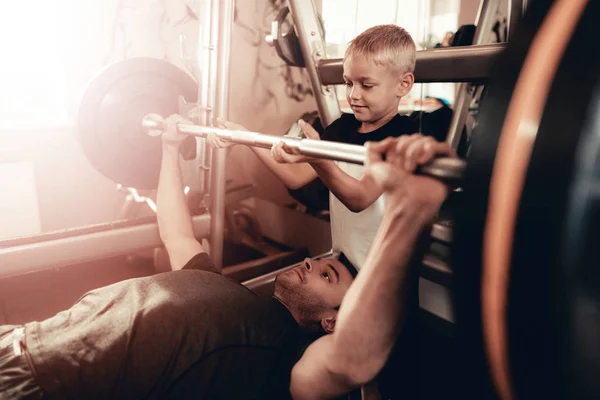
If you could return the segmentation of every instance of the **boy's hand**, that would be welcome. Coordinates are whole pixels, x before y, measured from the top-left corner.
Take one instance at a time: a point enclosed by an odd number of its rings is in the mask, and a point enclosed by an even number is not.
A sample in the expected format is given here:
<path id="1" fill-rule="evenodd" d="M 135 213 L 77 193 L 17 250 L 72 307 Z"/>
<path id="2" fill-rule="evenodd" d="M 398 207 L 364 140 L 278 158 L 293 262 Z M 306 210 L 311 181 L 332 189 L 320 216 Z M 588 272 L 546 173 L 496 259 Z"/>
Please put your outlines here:
<path id="1" fill-rule="evenodd" d="M 164 120 L 164 130 L 161 135 L 163 146 L 170 147 L 179 148 L 180 144 L 189 136 L 178 131 L 177 124 L 185 124 L 194 125 L 194 123 L 180 115 L 176 114 L 172 114 Z"/>
<path id="2" fill-rule="evenodd" d="M 367 142 L 367 150 L 366 173 L 371 175 L 375 181 L 387 194 L 386 209 L 397 207 L 402 205 L 406 199 L 416 202 L 423 207 L 424 211 L 430 210 L 435 213 L 448 194 L 448 187 L 443 183 L 433 178 L 413 174 L 416 168 L 427 163 L 439 156 L 456 157 L 455 153 L 446 143 L 434 141 L 435 139 L 418 134 L 404 135 L 398 138 L 388 138 L 380 142 Z"/>
<path id="3" fill-rule="evenodd" d="M 221 139 L 214 133 L 210 133 L 206 138 L 206 142 L 213 148 L 226 148 L 234 145 L 236 143 L 226 141 Z M 235 130 L 248 131 L 244 126 L 239 125 L 232 122 L 220 119 L 216 119 L 217 127 L 224 129 Z"/>
<path id="4" fill-rule="evenodd" d="M 271 148 L 272 157 L 279 163 L 302 163 L 316 161 L 317 158 L 300 154 L 297 150 L 288 146 L 282 141 L 280 141 Z M 298 124 L 307 139 L 320 140 L 318 132 L 309 124 L 303 120 L 299 120 Z"/>

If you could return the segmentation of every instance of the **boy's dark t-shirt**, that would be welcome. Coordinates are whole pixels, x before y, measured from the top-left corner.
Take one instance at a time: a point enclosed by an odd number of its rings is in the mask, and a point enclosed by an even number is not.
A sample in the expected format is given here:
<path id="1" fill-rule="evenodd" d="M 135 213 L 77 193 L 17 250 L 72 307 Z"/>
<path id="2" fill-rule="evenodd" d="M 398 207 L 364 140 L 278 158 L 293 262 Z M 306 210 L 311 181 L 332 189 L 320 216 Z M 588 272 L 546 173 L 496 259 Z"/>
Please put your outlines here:
<path id="1" fill-rule="evenodd" d="M 88 292 L 73 307 L 46 320 L 25 325 L 27 347 L 35 372 L 36 380 L 49 398 L 107 399 L 206 398 L 215 399 L 246 398 L 250 399 L 285 398 L 289 396 L 289 372 L 306 344 L 298 325 L 287 309 L 275 299 L 255 294 L 242 285 L 222 275 L 212 272 L 212 261 L 204 252 L 193 257 L 182 270 L 129 280 Z"/>
<path id="2" fill-rule="evenodd" d="M 336 120 L 329 125 L 321 135 L 321 139 L 324 140 L 359 145 L 363 145 L 367 141 L 380 141 L 390 136 L 397 137 L 404 134 L 410 134 L 418 132 L 418 124 L 416 119 L 406 116 L 398 114 L 386 124 L 377 130 L 367 133 L 358 133 L 361 122 L 356 119 L 353 114 L 344 113 Z M 318 210 L 329 210 L 329 190 L 318 176 L 317 178 L 302 188 L 289 191 L 292 196 L 311 209 Z M 317 131 L 321 132 L 323 127 L 317 126 Z"/>
<path id="3" fill-rule="evenodd" d="M 364 145 L 366 141 L 381 141 L 388 137 L 397 137 L 406 134 L 410 134 L 418 132 L 418 124 L 410 117 L 398 114 L 387 123 L 381 127 L 371 132 L 365 133 L 359 133 L 358 130 L 361 126 L 361 122 L 355 118 L 354 114 L 343 114 L 336 120 L 327 127 L 321 139 L 323 140 L 347 143 L 349 144 Z"/>

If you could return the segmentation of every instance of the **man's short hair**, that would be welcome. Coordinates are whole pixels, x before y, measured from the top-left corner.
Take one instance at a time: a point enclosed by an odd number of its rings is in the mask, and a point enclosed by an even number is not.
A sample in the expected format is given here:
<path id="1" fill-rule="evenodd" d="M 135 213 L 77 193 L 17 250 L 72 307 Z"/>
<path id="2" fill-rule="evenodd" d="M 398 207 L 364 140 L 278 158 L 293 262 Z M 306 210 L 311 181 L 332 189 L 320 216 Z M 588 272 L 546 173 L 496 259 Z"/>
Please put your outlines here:
<path id="1" fill-rule="evenodd" d="M 348 270 L 354 279 L 355 278 L 357 277 L 358 271 L 354 265 L 350 262 L 343 252 L 339 254 L 338 259 Z"/>
<path id="2" fill-rule="evenodd" d="M 344 61 L 350 60 L 354 57 L 364 57 L 373 62 L 377 65 L 381 65 L 400 73 L 414 72 L 416 60 L 416 46 L 410 34 L 404 29 L 396 25 L 390 24 L 385 24 L 372 27 L 361 33 L 350 42 L 348 47 L 345 52 Z"/>

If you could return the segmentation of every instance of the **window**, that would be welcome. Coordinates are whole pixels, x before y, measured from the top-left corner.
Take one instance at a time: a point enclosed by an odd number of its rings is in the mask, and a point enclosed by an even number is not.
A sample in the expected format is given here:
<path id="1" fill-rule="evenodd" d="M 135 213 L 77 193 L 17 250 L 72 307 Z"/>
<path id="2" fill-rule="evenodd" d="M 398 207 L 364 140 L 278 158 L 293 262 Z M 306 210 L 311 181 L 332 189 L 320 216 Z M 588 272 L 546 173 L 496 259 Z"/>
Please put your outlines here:
<path id="1" fill-rule="evenodd" d="M 0 7 L 0 39 L 3 56 L 0 65 L 0 129 L 56 125 L 66 122 L 67 117 L 64 87 L 64 65 L 67 36 L 64 22 L 67 12 L 66 1 L 54 0 L 14 0 L 12 1 L 3 1 Z"/>
<path id="2" fill-rule="evenodd" d="M 390 23 L 399 25 L 408 31 L 413 38 L 418 50 L 432 48 L 441 41 L 447 31 L 455 32 L 458 28 L 458 20 L 461 4 L 460 0 L 322 0 L 322 16 L 325 28 L 325 34 L 327 45 L 327 57 L 332 58 L 340 58 L 344 55 L 348 42 L 357 35 L 371 26 Z M 425 96 L 440 97 L 453 104 L 455 93 L 455 86 L 452 82 L 442 84 L 415 84 L 410 94 L 402 100 L 400 112 L 408 112 L 420 109 L 420 100 Z M 341 85 L 336 88 L 341 107 L 344 112 L 350 112 L 345 103 L 345 88 Z"/>

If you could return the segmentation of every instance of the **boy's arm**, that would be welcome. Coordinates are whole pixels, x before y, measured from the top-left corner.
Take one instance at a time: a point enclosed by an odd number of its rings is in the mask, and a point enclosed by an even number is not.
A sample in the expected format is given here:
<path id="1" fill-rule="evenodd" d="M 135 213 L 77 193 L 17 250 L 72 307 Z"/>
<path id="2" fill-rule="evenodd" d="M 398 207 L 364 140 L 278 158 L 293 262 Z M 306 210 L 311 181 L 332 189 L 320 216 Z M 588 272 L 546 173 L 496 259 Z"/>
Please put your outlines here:
<path id="1" fill-rule="evenodd" d="M 328 160 L 318 159 L 301 155 L 291 148 L 280 142 L 271 149 L 272 158 L 283 165 L 304 165 L 308 162 L 316 172 L 323 182 L 336 197 L 350 210 L 354 212 L 360 212 L 367 208 L 381 196 L 382 192 L 369 174 L 363 175 L 360 179 L 356 179 L 347 174 L 332 161 Z M 320 139 L 318 134 L 311 125 L 301 120 L 298 123 L 307 138 L 316 140 Z"/>
<path id="2" fill-rule="evenodd" d="M 192 257 L 199 253 L 205 252 L 203 246 L 196 240 L 191 216 L 187 204 L 179 159 L 179 145 L 187 136 L 177 133 L 176 122 L 186 122 L 182 117 L 176 115 L 165 119 L 165 131 L 162 135 L 162 157 L 157 194 L 157 216 L 160 236 L 169 255 L 171 269 L 176 270 L 182 269 Z"/>
<path id="3" fill-rule="evenodd" d="M 311 166 L 305 163 L 299 164 L 280 164 L 274 160 L 269 149 L 260 148 L 249 146 L 264 165 L 279 178 L 286 187 L 293 190 L 298 189 L 307 184 L 316 178 L 317 174 Z M 219 139 L 216 135 L 212 134 L 207 137 L 207 142 L 213 147 L 220 148 L 229 147 L 234 144 Z M 221 120 L 217 120 L 218 126 L 224 129 L 239 130 L 247 130 L 245 127 L 228 121 Z"/>
<path id="4" fill-rule="evenodd" d="M 290 390 L 295 399 L 313 399 L 334 398 L 374 379 L 386 362 L 402 324 L 404 305 L 408 290 L 407 285 L 410 266 L 415 256 L 415 249 L 424 231 L 431 223 L 442 202 L 447 196 L 448 190 L 443 184 L 430 178 L 412 175 L 416 165 L 421 165 L 439 155 L 449 155 L 449 148 L 444 143 L 432 144 L 426 139 L 411 141 L 397 139 L 389 140 L 370 145 L 368 170 L 387 196 L 383 220 L 366 261 L 344 298 L 338 314 L 334 333 L 323 337 L 312 343 L 292 370 Z M 386 162 L 382 160 L 381 154 L 386 155 Z"/>
<path id="5" fill-rule="evenodd" d="M 288 189 L 295 190 L 300 188 L 309 183 L 317 177 L 317 172 L 308 163 L 288 164 L 281 164 L 274 160 L 269 149 L 250 147 L 264 165 L 276 175 Z"/>
<path id="6" fill-rule="evenodd" d="M 358 180 L 347 174 L 332 161 L 328 160 L 314 160 L 309 163 L 324 183 L 335 196 L 350 210 L 354 212 L 360 212 L 367 208 L 381 196 L 382 192 L 370 175 L 365 174 Z M 292 166 L 297 164 L 288 164 Z"/>

